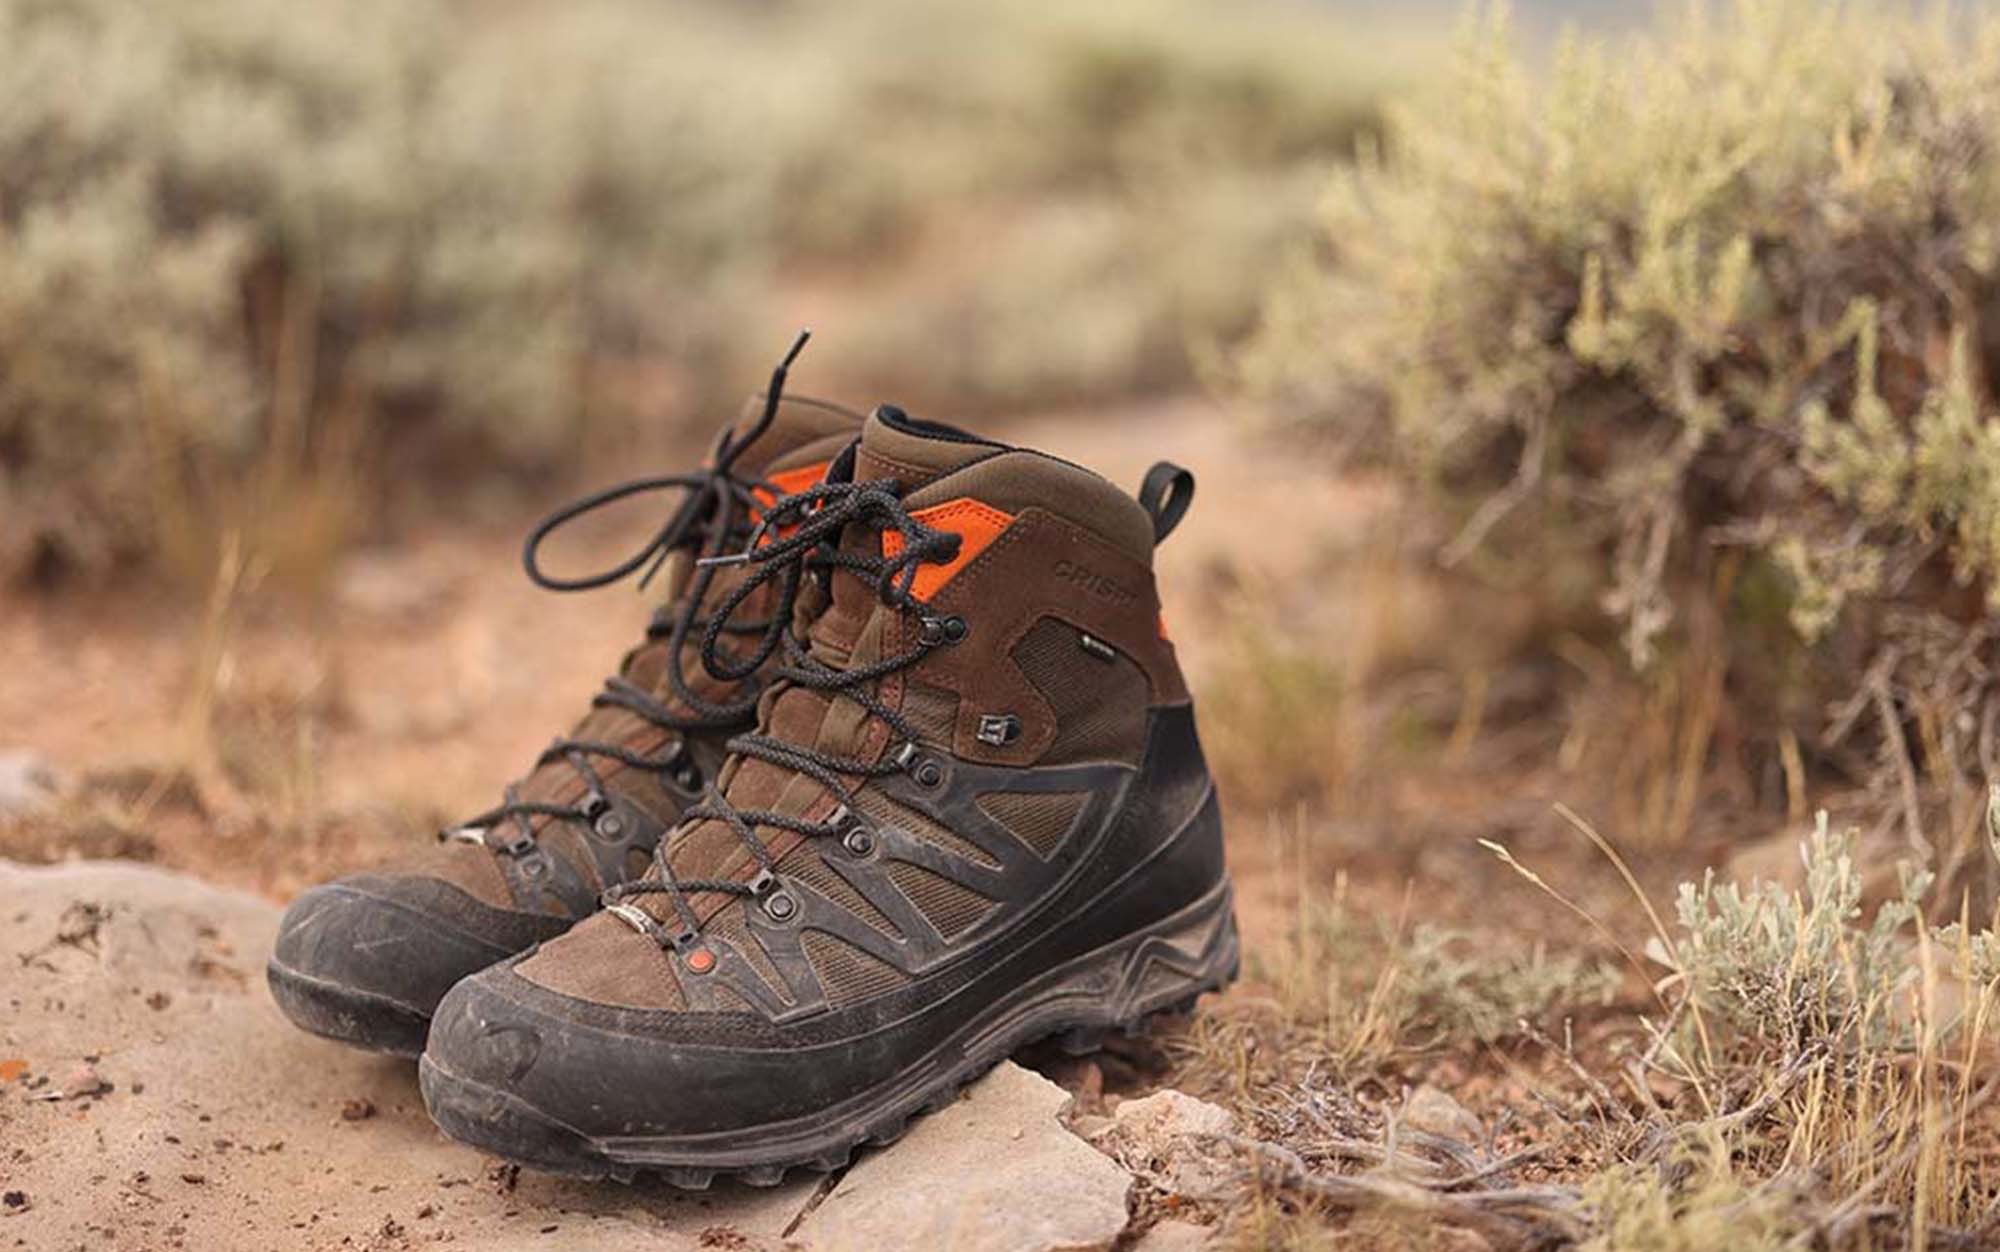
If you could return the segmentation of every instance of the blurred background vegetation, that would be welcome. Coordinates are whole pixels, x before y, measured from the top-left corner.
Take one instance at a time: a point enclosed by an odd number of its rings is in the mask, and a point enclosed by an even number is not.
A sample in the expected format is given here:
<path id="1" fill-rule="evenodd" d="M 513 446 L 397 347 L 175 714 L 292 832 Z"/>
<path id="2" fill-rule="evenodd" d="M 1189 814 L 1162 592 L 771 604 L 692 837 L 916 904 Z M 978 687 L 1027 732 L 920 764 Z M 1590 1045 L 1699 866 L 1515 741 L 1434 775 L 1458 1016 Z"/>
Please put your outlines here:
<path id="1" fill-rule="evenodd" d="M 1516 699 L 1545 719 L 1579 778 L 1626 781 L 1618 823 L 1635 837 L 1678 842 L 1702 805 L 1803 816 L 1805 794 L 1876 801 L 1869 824 L 1940 864 L 1953 890 L 1991 877 L 1985 854 L 1985 781 L 2000 776 L 2000 658 L 1992 624 L 2000 571 L 2000 427 L 1993 422 L 2000 340 L 2000 25 L 1981 10 L 1760 0 L 1671 11 L 1655 34 L 1633 42 L 1560 41 L 1544 69 L 1523 59 L 1491 12 L 1465 30 L 1448 68 L 1388 106 L 1380 147 L 1334 176 L 1321 212 L 1323 250 L 1276 285 L 1256 340 L 1238 358 L 1244 382 L 1272 408 L 1412 486 L 1438 530 L 1426 551 L 1471 594 L 1507 594 L 1519 610 L 1511 636 L 1483 638 L 1484 662 L 1518 677 Z"/>
<path id="2" fill-rule="evenodd" d="M 707 427 L 763 369 L 801 307 L 820 313 L 835 376 L 863 396 L 977 412 L 1189 386 L 1199 354 L 1244 332 L 1275 259 L 1302 238 L 1323 177 L 1370 131 L 1402 34 L 1354 35 L 1324 12 L 1276 3 L 1222 6 L 1190 0 L 1073 5 L 1046 0 L 958 9 L 905 0 L 796 0 L 748 5 L 591 0 L 557 6 L 392 0 L 304 8 L 261 0 L 0 0 L 0 43 L 9 59 L 0 124 L 0 435 L 0 578 L 55 580 L 151 561 L 204 580 L 228 531 L 280 568 L 308 573 L 415 492 L 426 506 L 545 476 L 676 416 Z"/>

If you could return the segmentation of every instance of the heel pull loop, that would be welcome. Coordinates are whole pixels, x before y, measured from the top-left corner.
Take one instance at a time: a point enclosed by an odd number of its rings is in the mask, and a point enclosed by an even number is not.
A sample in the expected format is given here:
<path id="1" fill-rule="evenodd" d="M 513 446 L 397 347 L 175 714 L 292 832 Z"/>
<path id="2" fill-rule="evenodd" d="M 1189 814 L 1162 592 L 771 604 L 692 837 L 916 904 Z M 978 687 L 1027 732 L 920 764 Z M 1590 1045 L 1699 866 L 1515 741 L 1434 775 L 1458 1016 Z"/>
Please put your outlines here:
<path id="1" fill-rule="evenodd" d="M 1138 501 L 1152 519 L 1156 544 L 1162 542 L 1174 531 L 1189 509 L 1195 492 L 1195 478 L 1190 471 L 1166 460 L 1155 464 L 1145 475 L 1138 493 Z"/>

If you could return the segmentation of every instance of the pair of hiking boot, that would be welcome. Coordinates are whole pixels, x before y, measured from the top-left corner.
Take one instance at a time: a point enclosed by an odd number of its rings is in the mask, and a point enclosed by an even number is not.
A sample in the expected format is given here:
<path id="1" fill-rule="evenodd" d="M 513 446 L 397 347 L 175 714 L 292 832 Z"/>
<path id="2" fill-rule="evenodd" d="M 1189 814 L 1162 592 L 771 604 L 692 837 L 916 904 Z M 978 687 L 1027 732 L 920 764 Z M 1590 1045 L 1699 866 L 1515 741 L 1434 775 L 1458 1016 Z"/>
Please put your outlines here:
<path id="1" fill-rule="evenodd" d="M 276 1000 L 304 1029 L 372 1049 L 417 1056 L 428 1110 L 453 1138 L 539 1169 L 594 1178 L 654 1170 L 678 1186 L 703 1187 L 719 1173 L 771 1185 L 793 1166 L 835 1169 L 1025 1044 L 1054 1034 L 1075 1051 L 1233 979 L 1239 958 L 1216 799 L 1154 586 L 1152 552 L 1186 510 L 1193 479 L 1163 463 L 1134 497 L 1080 466 L 881 408 L 866 418 L 820 401 L 782 397 L 783 369 L 698 473 L 637 481 L 579 501 L 538 527 L 525 554 L 531 577 L 558 590 L 596 586 L 647 569 L 667 582 L 667 603 L 574 731 L 553 743 L 499 806 L 466 822 L 418 862 L 313 888 L 287 912 L 268 971 Z M 604 573 L 565 581 L 540 570 L 539 541 L 574 515 L 635 493 L 674 488 L 686 495 L 646 549 Z"/>

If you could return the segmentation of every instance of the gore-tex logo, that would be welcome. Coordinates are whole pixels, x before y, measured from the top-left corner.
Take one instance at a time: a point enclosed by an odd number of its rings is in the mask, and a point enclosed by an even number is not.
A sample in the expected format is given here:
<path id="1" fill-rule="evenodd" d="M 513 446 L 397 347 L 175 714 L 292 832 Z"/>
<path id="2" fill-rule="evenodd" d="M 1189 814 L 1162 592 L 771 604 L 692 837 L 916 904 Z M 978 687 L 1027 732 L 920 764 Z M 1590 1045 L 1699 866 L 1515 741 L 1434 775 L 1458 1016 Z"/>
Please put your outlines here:
<path id="1" fill-rule="evenodd" d="M 1124 605 L 1137 600 L 1136 594 L 1113 580 L 1068 560 L 1058 560 L 1054 567 L 1054 572 L 1059 579 L 1083 590 L 1089 594 L 1115 604 Z"/>

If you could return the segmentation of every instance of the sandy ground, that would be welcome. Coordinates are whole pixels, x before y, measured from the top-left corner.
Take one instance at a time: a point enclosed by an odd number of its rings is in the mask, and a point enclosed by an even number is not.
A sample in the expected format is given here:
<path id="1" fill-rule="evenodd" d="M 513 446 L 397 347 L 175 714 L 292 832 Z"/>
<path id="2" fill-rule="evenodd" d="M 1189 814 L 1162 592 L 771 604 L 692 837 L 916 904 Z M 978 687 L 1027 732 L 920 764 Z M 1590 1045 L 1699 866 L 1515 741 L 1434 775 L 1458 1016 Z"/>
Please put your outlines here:
<path id="1" fill-rule="evenodd" d="M 578 1249 L 648 1247 L 698 1246 L 702 1231 L 723 1228 L 775 1242 L 811 1197 L 811 1181 L 765 1193 L 724 1189 L 703 1197 L 645 1188 L 600 1188 L 506 1171 L 445 1139 L 428 1123 L 409 1063 L 372 1057 L 307 1037 L 286 1025 L 263 989 L 262 962 L 276 923 L 270 904 L 234 891 L 185 892 L 148 870 L 111 867 L 86 871 L 0 869 L 11 902 L 0 931 L 9 966 L 0 1064 L 21 1070 L 0 1096 L 5 1186 L 26 1196 L 19 1212 L 0 1220 L 0 1245 L 33 1249 L 402 1248 L 440 1241 L 467 1248 L 541 1247 Z"/>
<path id="2" fill-rule="evenodd" d="M 1032 1072 L 1005 1065 L 892 1147 L 867 1153 L 838 1176 L 797 1173 L 770 1190 L 725 1184 L 694 1194 L 651 1183 L 598 1185 L 554 1179 L 500 1165 L 446 1139 L 429 1124 L 408 1062 L 368 1056 L 294 1031 L 269 999 L 261 972 L 279 910 L 268 901 L 148 867 L 99 862 L 71 867 L 0 867 L 0 948 L 7 1013 L 0 1040 L 0 1247 L 47 1250 L 420 1248 L 440 1243 L 467 1249 L 867 1249 L 935 1247 L 943 1223 L 962 1223 L 989 1252 L 1107 1245 L 1126 1225 L 1127 1174 L 1058 1122 L 1073 1102 L 1065 1091 Z M 1026 1197 L 1047 1198 L 1040 1220 L 997 1221 L 992 1213 L 1021 1210 Z"/>

